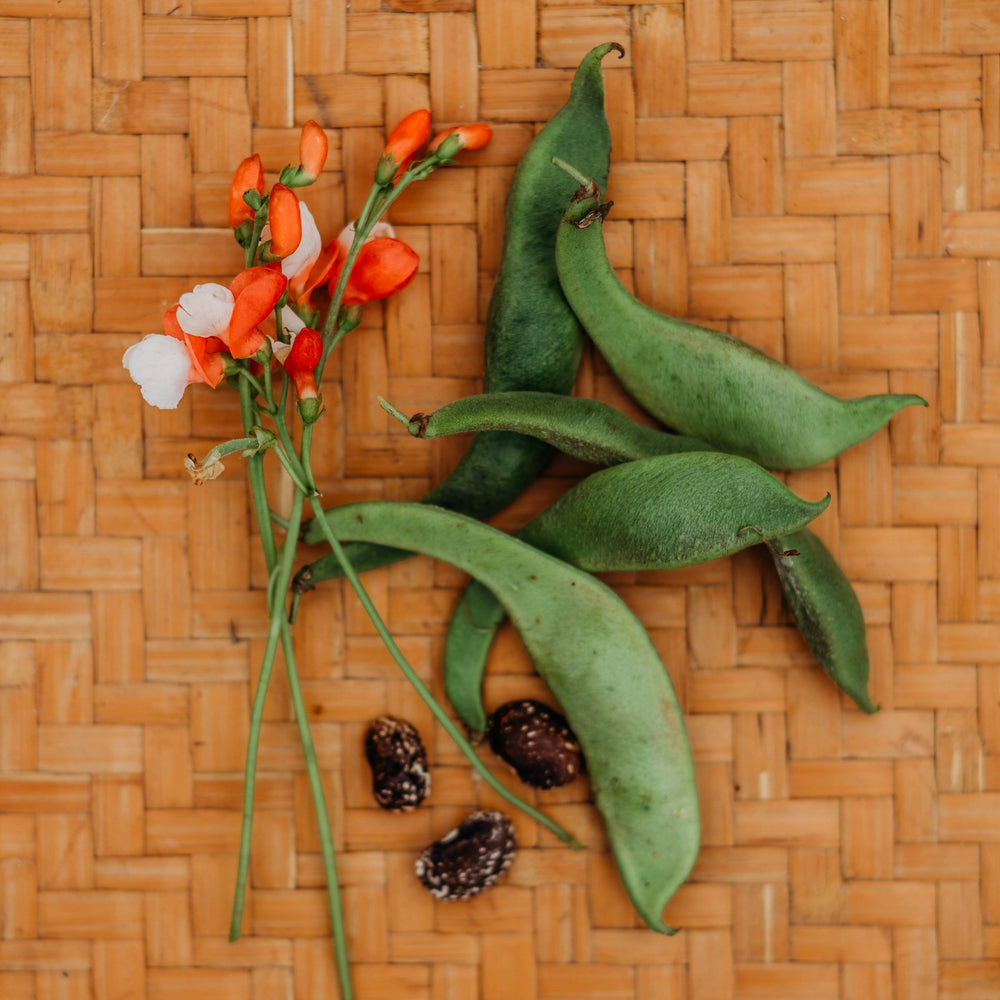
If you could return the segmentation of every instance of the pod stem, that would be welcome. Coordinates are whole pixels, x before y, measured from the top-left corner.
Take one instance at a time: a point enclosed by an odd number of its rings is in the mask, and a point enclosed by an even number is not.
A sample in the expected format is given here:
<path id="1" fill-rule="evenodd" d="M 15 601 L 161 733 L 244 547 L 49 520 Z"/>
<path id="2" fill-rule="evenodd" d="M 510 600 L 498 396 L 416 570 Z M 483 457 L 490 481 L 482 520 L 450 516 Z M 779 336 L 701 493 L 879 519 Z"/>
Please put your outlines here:
<path id="1" fill-rule="evenodd" d="M 402 411 L 397 408 L 382 396 L 377 396 L 377 400 L 381 408 L 387 412 L 391 416 L 405 426 L 409 426 L 410 420 Z"/>
<path id="2" fill-rule="evenodd" d="M 427 428 L 428 416 L 421 413 L 415 414 L 412 418 L 408 418 L 405 414 L 382 397 L 377 397 L 380 406 L 395 419 L 404 425 L 413 437 L 425 437 Z"/>
<path id="3" fill-rule="evenodd" d="M 556 166 L 575 180 L 583 187 L 594 185 L 594 181 L 583 174 L 573 166 L 557 156 L 551 157 L 551 163 Z"/>

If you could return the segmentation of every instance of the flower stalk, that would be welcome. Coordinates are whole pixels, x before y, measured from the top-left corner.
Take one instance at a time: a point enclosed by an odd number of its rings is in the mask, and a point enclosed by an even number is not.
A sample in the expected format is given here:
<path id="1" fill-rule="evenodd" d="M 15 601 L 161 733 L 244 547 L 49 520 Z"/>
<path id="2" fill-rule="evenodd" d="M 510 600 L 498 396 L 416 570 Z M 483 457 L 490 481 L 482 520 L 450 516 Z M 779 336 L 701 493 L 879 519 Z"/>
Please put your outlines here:
<path id="1" fill-rule="evenodd" d="M 475 769 L 496 792 L 571 845 L 579 843 L 559 825 L 506 789 L 490 772 L 403 655 L 324 518 L 310 461 L 315 422 L 324 413 L 319 385 L 327 359 L 340 340 L 360 323 L 362 305 L 397 292 L 416 274 L 417 255 L 378 222 L 409 184 L 423 180 L 463 148 L 478 149 L 491 135 L 486 125 L 461 126 L 438 135 L 421 160 L 416 159 L 430 134 L 430 112 L 418 111 L 406 117 L 390 134 L 358 222 L 324 249 L 311 213 L 293 190 L 314 183 L 325 162 L 328 148 L 324 130 L 314 121 L 301 130 L 298 167 L 287 166 L 268 193 L 259 155 L 245 158 L 235 172 L 229 194 L 229 220 L 244 254 L 244 269 L 227 287 L 212 283 L 197 286 L 163 315 L 164 333 L 150 335 L 127 351 L 123 362 L 150 404 L 165 409 L 176 408 L 187 385 L 200 381 L 214 388 L 224 382 L 238 389 L 244 436 L 215 445 L 200 463 L 191 455 L 185 463 L 196 485 L 211 481 L 223 472 L 222 458 L 237 453 L 246 459 L 250 490 L 268 576 L 268 628 L 259 677 L 253 694 L 245 765 L 240 847 L 230 929 L 232 941 L 240 936 L 247 893 L 259 747 L 265 705 L 278 648 L 282 649 L 296 722 L 317 819 L 342 1000 L 352 1000 L 353 994 L 333 838 L 322 780 L 298 674 L 290 627 L 289 594 L 300 526 L 308 502 L 350 584 L 396 664 Z M 263 470 L 264 452 L 273 451 L 295 488 L 287 518 L 271 510 Z M 297 447 L 288 422 L 290 386 L 302 431 Z M 321 332 L 312 327 L 322 315 L 323 303 L 312 304 L 312 292 L 325 287 L 330 295 Z M 275 536 L 276 523 L 285 533 L 280 547 Z"/>

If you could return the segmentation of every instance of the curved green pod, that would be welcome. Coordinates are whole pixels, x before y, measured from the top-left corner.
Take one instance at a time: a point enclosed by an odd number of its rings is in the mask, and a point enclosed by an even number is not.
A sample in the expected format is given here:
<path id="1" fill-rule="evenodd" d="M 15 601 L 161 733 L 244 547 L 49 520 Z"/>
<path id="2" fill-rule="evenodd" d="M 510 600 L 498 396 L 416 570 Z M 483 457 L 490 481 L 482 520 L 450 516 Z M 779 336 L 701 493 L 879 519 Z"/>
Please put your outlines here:
<path id="1" fill-rule="evenodd" d="M 506 534 L 462 515 L 423 504 L 374 501 L 343 506 L 328 512 L 328 521 L 337 537 L 408 549 L 449 562 L 469 573 L 495 593 L 517 627 L 537 669 L 560 704 L 586 757 L 594 802 L 602 816 L 622 882 L 638 912 L 652 929 L 672 934 L 662 919 L 662 909 L 692 868 L 699 848 L 700 820 L 693 763 L 680 708 L 667 673 L 645 629 L 616 594 L 600 581 Z"/>
<path id="2" fill-rule="evenodd" d="M 848 400 L 838 399 L 755 348 L 731 336 L 668 317 L 639 302 L 619 281 L 606 257 L 602 223 L 609 206 L 601 204 L 599 186 L 591 181 L 579 188 L 565 212 L 556 241 L 556 262 L 564 293 L 588 333 L 628 393 L 653 416 L 678 432 L 700 438 L 721 450 L 746 456 L 769 468 L 789 470 L 817 465 L 875 433 L 902 407 L 927 403 L 917 395 L 874 395 Z"/>
<path id="3" fill-rule="evenodd" d="M 502 430 L 538 436 L 563 452 L 591 463 L 604 466 L 642 458 L 674 453 L 716 450 L 701 440 L 640 425 L 609 405 L 593 399 L 540 392 L 512 391 L 476 395 L 459 399 L 440 408 L 428 415 L 418 414 L 408 419 L 382 399 L 381 405 L 405 424 L 412 436 L 429 438 L 487 430 Z"/>
<path id="4" fill-rule="evenodd" d="M 800 528 L 826 510 L 831 497 L 813 503 L 802 499 L 757 464 L 738 456 L 711 451 L 654 457 L 612 466 L 588 476 L 517 532 L 520 539 L 589 572 L 679 568 L 730 555 L 746 547 Z"/>
<path id="5" fill-rule="evenodd" d="M 429 415 L 418 414 L 408 419 L 388 404 L 382 404 L 420 437 L 469 432 L 475 426 L 513 427 L 537 435 L 575 458 L 607 465 L 644 458 L 652 454 L 672 455 L 699 443 L 692 439 L 641 426 L 613 408 L 597 401 L 535 393 L 509 393 L 474 397 L 452 403 Z M 778 572 L 793 617 L 823 670 L 867 713 L 875 710 L 866 689 L 870 669 L 862 610 L 852 587 L 831 554 L 813 532 L 806 527 L 768 540 L 773 556 L 783 555 Z M 452 619 L 444 648 L 444 683 L 449 700 L 473 734 L 485 730 L 486 716 L 481 697 L 481 681 L 494 636 L 504 619 L 500 605 L 484 586 L 475 582 L 467 588 Z M 577 560 L 564 544 L 560 554 L 573 564 Z M 536 535 L 533 544 L 544 544 L 544 539 Z M 549 524 L 549 532 L 558 532 L 558 525 Z"/>
<path id="6" fill-rule="evenodd" d="M 605 113 L 601 63 L 611 51 L 625 52 L 618 43 L 604 43 L 587 52 L 575 73 L 567 100 L 533 140 L 515 169 L 505 205 L 504 246 L 486 317 L 483 384 L 486 391 L 533 390 L 567 394 L 574 384 L 585 340 L 581 325 L 563 295 L 555 265 L 555 240 L 564 208 L 576 183 L 552 165 L 552 156 L 570 158 L 604 183 L 609 171 L 611 136 Z M 422 499 L 484 520 L 506 507 L 534 480 L 550 456 L 552 449 L 534 437 L 492 430 L 476 436 L 452 473 Z M 361 571 L 389 564 L 409 553 L 363 544 L 347 549 L 354 569 Z M 299 592 L 325 579 L 342 575 L 337 561 L 326 557 L 310 567 L 306 580 L 296 579 Z M 319 527 L 306 525 L 302 539 L 310 544 L 323 541 Z"/>
<path id="7" fill-rule="evenodd" d="M 503 606 L 490 589 L 474 579 L 465 589 L 453 613 L 445 641 L 444 664 L 444 684 L 447 697 L 454 710 L 476 740 L 487 731 L 488 719 L 482 700 L 482 681 L 488 656 L 498 630 L 508 618 Z"/>
<path id="8" fill-rule="evenodd" d="M 879 711 L 868 695 L 869 658 L 865 636 L 863 612 L 856 593 L 845 574 L 820 538 L 814 532 L 804 529 L 766 542 L 774 561 L 787 601 L 801 633 L 823 670 L 868 714 Z"/>

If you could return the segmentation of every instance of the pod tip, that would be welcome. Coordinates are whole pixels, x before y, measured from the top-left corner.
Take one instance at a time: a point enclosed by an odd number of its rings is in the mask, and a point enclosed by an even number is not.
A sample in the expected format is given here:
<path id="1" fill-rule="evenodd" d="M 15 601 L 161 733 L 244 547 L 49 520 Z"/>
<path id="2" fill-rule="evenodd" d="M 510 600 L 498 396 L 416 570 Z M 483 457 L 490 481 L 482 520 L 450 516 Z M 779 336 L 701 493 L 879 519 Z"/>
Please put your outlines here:
<path id="1" fill-rule="evenodd" d="M 873 703 L 865 691 L 860 691 L 855 693 L 849 691 L 847 692 L 860 709 L 867 714 L 874 714 L 880 712 L 880 705 Z"/>

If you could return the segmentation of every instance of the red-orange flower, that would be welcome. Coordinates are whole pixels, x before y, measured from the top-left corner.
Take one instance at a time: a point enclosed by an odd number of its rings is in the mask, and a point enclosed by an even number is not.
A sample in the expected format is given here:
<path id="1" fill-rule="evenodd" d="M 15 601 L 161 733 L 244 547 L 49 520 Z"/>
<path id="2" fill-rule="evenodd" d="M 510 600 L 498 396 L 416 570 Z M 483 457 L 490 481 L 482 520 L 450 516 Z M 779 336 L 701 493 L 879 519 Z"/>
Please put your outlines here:
<path id="1" fill-rule="evenodd" d="M 246 358 L 256 353 L 264 343 L 265 336 L 256 328 L 274 309 L 284 293 L 288 281 L 275 264 L 271 267 L 258 266 L 247 269 L 237 275 L 230 285 L 230 291 L 235 299 L 226 337 L 230 352 L 234 358 Z"/>
<path id="2" fill-rule="evenodd" d="M 302 224 L 298 198 L 292 190 L 281 184 L 275 184 L 271 191 L 269 202 L 269 223 L 271 236 L 270 249 L 271 254 L 277 257 L 286 257 L 296 250 L 302 238 Z"/>
<path id="3" fill-rule="evenodd" d="M 345 288 L 342 306 L 360 305 L 386 297 L 402 289 L 416 274 L 420 258 L 413 249 L 403 242 L 391 236 L 370 237 L 361 246 Z M 296 275 L 289 285 L 290 296 L 298 304 L 313 309 L 312 294 L 319 287 L 327 285 L 332 297 L 347 258 L 350 236 L 345 239 L 345 234 L 353 235 L 351 227 L 347 227 L 338 238 L 328 243 L 308 273 Z"/>
<path id="4" fill-rule="evenodd" d="M 347 283 L 342 304 L 346 306 L 360 305 L 389 296 L 405 287 L 417 273 L 419 258 L 415 251 L 402 241 L 391 237 L 379 237 L 365 242 L 361 247 Z M 339 279 L 339 266 L 330 277 L 331 292 Z"/>
<path id="5" fill-rule="evenodd" d="M 323 169 L 328 153 L 328 140 L 325 132 L 319 124 L 313 120 L 309 120 L 304 125 L 300 136 L 299 151 L 299 157 L 303 175 L 314 181 Z"/>
<path id="6" fill-rule="evenodd" d="M 215 336 L 205 337 L 193 336 L 184 332 L 177 319 L 177 313 L 180 307 L 178 303 L 165 312 L 163 319 L 164 334 L 182 342 L 188 351 L 192 367 L 189 383 L 200 382 L 216 387 L 222 379 L 227 362 L 227 346 L 224 341 Z"/>
<path id="7" fill-rule="evenodd" d="M 318 398 L 318 389 L 315 379 L 315 371 L 322 357 L 323 349 L 322 337 L 316 330 L 308 327 L 300 330 L 294 339 L 290 350 L 282 362 L 286 372 L 291 378 L 299 400 Z"/>
<path id="8" fill-rule="evenodd" d="M 200 382 L 216 387 L 222 379 L 228 359 L 225 342 L 214 336 L 202 337 L 186 333 L 177 321 L 178 304 L 165 312 L 163 319 L 164 334 L 149 334 L 127 349 L 122 360 L 132 379 L 140 388 L 143 398 L 152 406 L 163 409 L 174 409 L 179 404 L 187 385 Z"/>
<path id="9" fill-rule="evenodd" d="M 198 338 L 218 337 L 236 359 L 252 356 L 264 344 L 264 335 L 256 328 L 275 307 L 286 287 L 286 279 L 277 265 L 252 267 L 238 274 L 228 288 L 216 283 L 207 283 L 196 286 L 193 291 L 182 295 L 175 316 L 178 324 L 185 334 Z"/>
<path id="10" fill-rule="evenodd" d="M 329 282 L 330 275 L 336 266 L 338 275 L 346 254 L 338 240 L 333 240 L 324 247 L 319 256 L 309 269 L 301 271 L 289 280 L 289 293 L 296 303 L 312 309 L 312 293 L 319 287 Z"/>
<path id="11" fill-rule="evenodd" d="M 243 196 L 247 191 L 255 190 L 262 196 L 265 188 L 263 168 L 259 154 L 253 154 L 242 161 L 236 169 L 231 186 L 229 200 L 229 221 L 231 226 L 238 227 L 243 221 L 254 218 L 254 211 L 246 203 Z"/>
<path id="12" fill-rule="evenodd" d="M 438 152 L 445 140 L 450 138 L 448 145 L 442 153 L 442 158 L 450 158 L 462 149 L 475 150 L 482 148 L 492 139 L 492 128 L 485 123 L 477 122 L 450 128 L 440 133 L 432 139 L 428 147 L 428 153 Z"/>
<path id="13" fill-rule="evenodd" d="M 376 177 L 388 183 L 399 178 L 413 160 L 416 154 L 428 139 L 431 128 L 431 119 L 430 110 L 418 109 L 405 116 L 391 131 L 387 139 Z"/>

